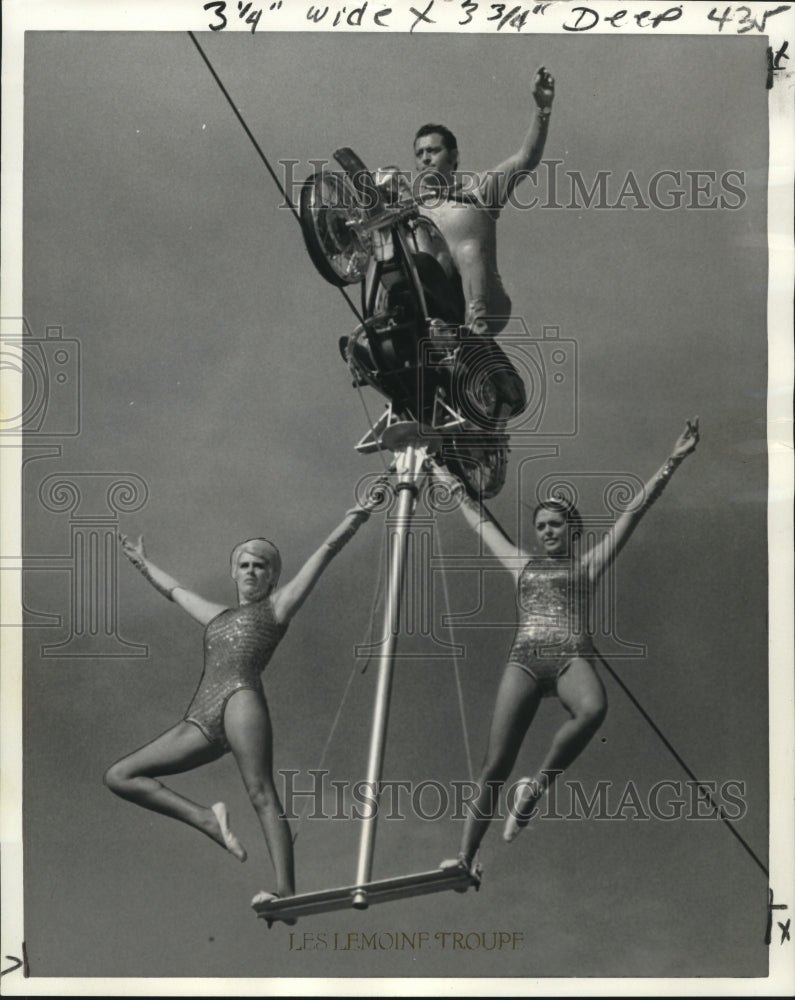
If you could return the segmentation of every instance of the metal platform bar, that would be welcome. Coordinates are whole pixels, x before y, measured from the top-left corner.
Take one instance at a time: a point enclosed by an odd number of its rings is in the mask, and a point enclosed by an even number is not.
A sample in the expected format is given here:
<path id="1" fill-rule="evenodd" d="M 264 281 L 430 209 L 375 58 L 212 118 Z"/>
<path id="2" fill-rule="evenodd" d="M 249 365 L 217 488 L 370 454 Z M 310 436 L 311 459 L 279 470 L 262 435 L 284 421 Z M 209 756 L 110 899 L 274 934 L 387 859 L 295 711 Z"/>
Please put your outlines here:
<path id="1" fill-rule="evenodd" d="M 394 453 L 397 475 L 397 507 L 393 523 L 389 529 L 389 552 L 384 610 L 384 631 L 385 641 L 379 656 L 371 733 L 365 783 L 375 794 L 376 800 L 367 804 L 360 822 L 360 842 L 356 881 L 359 887 L 371 884 L 381 782 L 386 740 L 392 682 L 400 623 L 401 596 L 412 519 L 428 449 L 418 438 L 418 426 L 412 422 L 400 422 L 383 431 L 382 440 Z M 367 908 L 366 896 L 363 889 L 356 889 L 353 904 L 358 908 Z"/>
<path id="2" fill-rule="evenodd" d="M 383 432 L 393 425 L 399 422 L 399 418 L 394 415 L 391 401 L 385 410 L 378 418 L 375 423 L 360 440 L 355 446 L 355 450 L 363 454 L 373 453 L 383 448 L 382 438 Z"/>
<path id="3" fill-rule="evenodd" d="M 480 885 L 480 867 L 471 873 L 461 868 L 442 869 L 350 886 L 297 895 L 283 899 L 276 899 L 253 907 L 258 916 L 270 922 L 287 918 L 295 918 L 350 908 L 365 909 L 371 905 L 405 898 L 451 890 L 463 893 L 471 887 L 478 889 Z M 364 898 L 364 904 L 358 903 L 354 908 L 354 898 Z"/>

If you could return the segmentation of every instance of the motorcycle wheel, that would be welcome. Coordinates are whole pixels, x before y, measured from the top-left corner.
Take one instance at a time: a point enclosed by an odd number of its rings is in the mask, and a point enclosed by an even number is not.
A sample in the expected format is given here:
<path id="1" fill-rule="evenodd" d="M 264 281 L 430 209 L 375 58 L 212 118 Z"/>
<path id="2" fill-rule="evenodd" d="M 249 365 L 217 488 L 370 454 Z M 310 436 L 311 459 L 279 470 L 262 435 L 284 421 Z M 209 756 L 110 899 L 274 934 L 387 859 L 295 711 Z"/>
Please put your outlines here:
<path id="1" fill-rule="evenodd" d="M 359 221 L 364 214 L 344 177 L 338 173 L 319 171 L 309 177 L 302 186 L 299 207 L 299 216 L 305 244 L 311 260 L 323 278 L 337 287 L 359 283 L 364 279 L 372 254 L 370 237 L 357 231 L 349 223 Z"/>
<path id="2" fill-rule="evenodd" d="M 348 147 L 341 147 L 334 152 L 334 157 L 343 169 L 356 195 L 360 208 L 369 216 L 376 214 L 383 208 L 382 195 L 377 186 L 373 175 L 358 155 Z"/>
<path id="3" fill-rule="evenodd" d="M 476 500 L 489 499 L 497 495 L 505 484 L 509 451 L 507 434 L 490 434 L 487 439 L 474 440 L 469 443 L 464 435 L 449 436 L 443 440 L 442 458 L 451 473 L 459 478 L 470 496 Z"/>

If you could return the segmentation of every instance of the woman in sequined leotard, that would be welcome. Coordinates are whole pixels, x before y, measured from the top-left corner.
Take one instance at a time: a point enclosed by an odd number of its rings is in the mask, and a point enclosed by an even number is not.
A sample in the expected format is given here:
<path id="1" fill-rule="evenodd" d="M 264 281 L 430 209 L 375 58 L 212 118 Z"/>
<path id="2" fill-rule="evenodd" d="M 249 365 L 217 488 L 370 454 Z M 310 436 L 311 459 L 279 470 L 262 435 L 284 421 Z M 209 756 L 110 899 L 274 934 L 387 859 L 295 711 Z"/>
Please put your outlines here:
<path id="1" fill-rule="evenodd" d="M 582 553 L 578 549 L 583 524 L 575 507 L 554 498 L 541 503 L 533 513 L 533 527 L 544 554 L 530 558 L 512 543 L 482 507 L 462 495 L 462 509 L 469 524 L 481 533 L 484 542 L 517 579 L 518 623 L 516 633 L 499 688 L 492 718 L 488 746 L 476 793 L 467 816 L 458 857 L 441 863 L 443 868 L 462 867 L 469 869 L 496 809 L 499 790 L 511 772 L 522 743 L 543 696 L 556 695 L 571 717 L 559 727 L 536 774 L 518 782 L 515 804 L 510 805 L 504 836 L 509 842 L 528 821 L 549 785 L 579 756 L 601 724 L 607 710 L 605 691 L 593 665 L 595 651 L 587 629 L 589 599 L 592 589 L 628 539 L 646 510 L 655 500 L 677 466 L 698 442 L 698 419 L 694 419 L 679 438 L 667 462 L 630 503 L 601 543 Z M 441 478 L 449 488 L 464 491 L 444 473 Z"/>
<path id="2" fill-rule="evenodd" d="M 157 590 L 205 626 L 205 663 L 201 680 L 183 720 L 150 743 L 109 767 L 104 781 L 114 793 L 141 806 L 179 820 L 199 830 L 243 862 L 247 853 L 229 827 L 227 808 L 221 801 L 210 808 L 198 804 L 164 786 L 157 777 L 188 771 L 215 760 L 231 750 L 259 821 L 276 872 L 276 892 L 255 895 L 254 904 L 295 893 L 292 840 L 273 779 L 272 756 L 272 728 L 260 676 L 294 616 L 331 560 L 369 515 L 369 510 L 359 506 L 348 512 L 344 520 L 287 585 L 277 587 L 282 562 L 278 550 L 268 539 L 253 538 L 236 546 L 231 555 L 231 575 L 239 593 L 237 609 L 213 603 L 188 590 L 148 560 L 141 538 L 136 544 L 121 535 L 123 552 Z"/>
<path id="3" fill-rule="evenodd" d="M 261 675 L 288 626 L 276 620 L 271 598 L 265 599 L 223 611 L 209 622 L 204 633 L 204 669 L 195 694 L 185 714 L 185 720 L 198 727 L 210 743 L 230 750 L 224 727 L 224 716 L 227 703 L 238 690 L 251 690 L 258 694 L 262 692 Z"/>

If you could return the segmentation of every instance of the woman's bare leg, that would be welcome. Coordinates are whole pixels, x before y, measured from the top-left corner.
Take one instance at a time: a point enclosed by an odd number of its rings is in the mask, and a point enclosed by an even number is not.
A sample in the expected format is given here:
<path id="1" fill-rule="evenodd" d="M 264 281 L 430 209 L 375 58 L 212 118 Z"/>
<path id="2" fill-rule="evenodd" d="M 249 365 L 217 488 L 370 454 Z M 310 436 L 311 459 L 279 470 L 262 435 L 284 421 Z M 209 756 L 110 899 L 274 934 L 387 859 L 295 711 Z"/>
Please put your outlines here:
<path id="1" fill-rule="evenodd" d="M 539 800 L 556 778 L 571 765 L 585 748 L 604 720 L 607 709 L 606 695 L 601 681 L 590 662 L 582 658 L 575 658 L 559 678 L 557 684 L 558 697 L 571 716 L 556 732 L 551 745 L 538 770 L 529 780 L 517 797 L 516 810 L 520 826 L 525 824 Z"/>
<path id="2" fill-rule="evenodd" d="M 182 721 L 154 740 L 112 765 L 104 775 L 104 782 L 116 795 L 152 811 L 171 817 L 192 826 L 227 849 L 217 816 L 211 808 L 200 805 L 169 789 L 156 779 L 160 776 L 183 773 L 218 759 L 224 753 L 223 749 L 210 743 L 195 725 Z"/>
<path id="3" fill-rule="evenodd" d="M 267 846 L 276 874 L 276 893 L 282 897 L 293 895 L 295 890 L 292 838 L 273 779 L 272 728 L 266 703 L 260 693 L 250 690 L 240 690 L 228 700 L 224 717 L 226 736 L 237 762 L 245 786 L 262 828 Z"/>
<path id="4" fill-rule="evenodd" d="M 515 763 L 520 747 L 541 700 L 541 691 L 537 681 L 522 669 L 509 665 L 505 670 L 499 688 L 493 713 L 487 750 L 478 782 L 478 791 L 469 808 L 461 843 L 460 855 L 470 865 L 496 810 L 500 788 L 508 777 Z"/>

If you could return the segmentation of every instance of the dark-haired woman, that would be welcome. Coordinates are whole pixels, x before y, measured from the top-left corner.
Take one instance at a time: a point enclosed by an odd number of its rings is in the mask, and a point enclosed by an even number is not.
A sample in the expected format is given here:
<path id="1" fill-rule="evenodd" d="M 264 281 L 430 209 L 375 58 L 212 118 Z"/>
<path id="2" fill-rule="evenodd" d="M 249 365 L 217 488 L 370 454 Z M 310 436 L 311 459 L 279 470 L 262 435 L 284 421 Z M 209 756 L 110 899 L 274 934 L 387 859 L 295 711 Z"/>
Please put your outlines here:
<path id="1" fill-rule="evenodd" d="M 567 769 L 585 748 L 605 718 L 607 704 L 604 688 L 594 667 L 595 651 L 587 628 L 589 600 L 593 588 L 683 459 L 694 450 L 699 438 L 697 418 L 689 422 L 675 444 L 669 459 L 631 502 L 601 543 L 581 552 L 582 521 L 576 508 L 555 497 L 540 504 L 533 513 L 533 524 L 541 555 L 530 557 L 517 548 L 480 506 L 464 496 L 461 507 L 470 526 L 480 531 L 485 544 L 517 580 L 518 621 L 516 634 L 498 691 L 484 764 L 465 825 L 458 858 L 442 862 L 444 868 L 460 866 L 469 870 L 482 839 L 496 811 L 499 790 L 511 772 L 522 743 L 543 696 L 556 696 L 570 716 L 557 731 L 536 773 L 518 782 L 514 804 L 510 805 L 503 839 L 510 841 L 526 826 L 542 796 L 558 775 Z M 452 480 L 443 474 L 442 480 L 449 488 Z"/>

